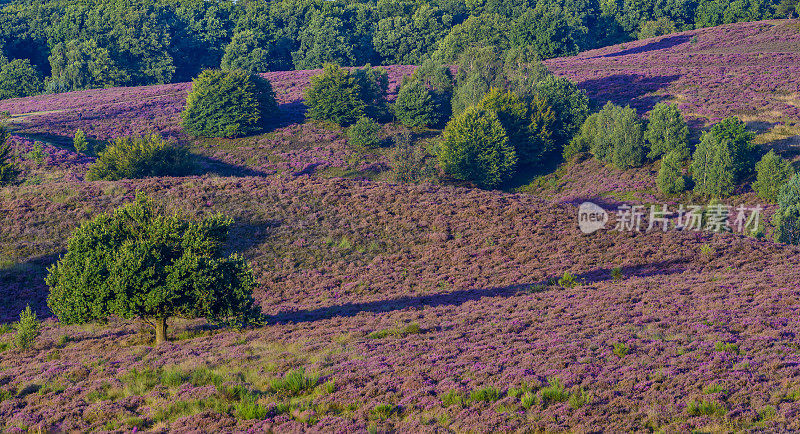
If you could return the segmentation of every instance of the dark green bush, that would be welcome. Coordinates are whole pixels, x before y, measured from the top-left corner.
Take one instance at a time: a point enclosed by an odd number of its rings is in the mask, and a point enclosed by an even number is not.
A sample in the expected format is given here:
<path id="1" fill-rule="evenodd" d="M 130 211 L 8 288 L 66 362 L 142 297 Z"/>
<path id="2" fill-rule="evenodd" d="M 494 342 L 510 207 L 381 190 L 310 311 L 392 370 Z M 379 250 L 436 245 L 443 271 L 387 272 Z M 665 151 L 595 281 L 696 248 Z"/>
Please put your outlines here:
<path id="1" fill-rule="evenodd" d="M 453 118 L 446 126 L 438 155 L 439 163 L 444 171 L 455 178 L 470 181 L 484 188 L 494 188 L 508 180 L 514 172 L 517 162 L 517 156 L 500 121 L 495 113 L 478 107 L 470 107 L 461 114 Z"/>
<path id="2" fill-rule="evenodd" d="M 0 186 L 4 186 L 12 183 L 17 179 L 19 172 L 16 167 L 10 143 L 7 143 L 8 134 L 5 126 L 0 122 Z"/>
<path id="3" fill-rule="evenodd" d="M 585 93 L 574 84 L 566 78 L 550 75 L 536 84 L 536 92 L 552 110 L 555 117 L 555 124 L 553 134 L 558 153 L 577 134 L 581 126 L 590 114 L 589 100 Z"/>
<path id="4" fill-rule="evenodd" d="M 775 154 L 774 150 L 770 150 L 756 165 L 757 179 L 752 185 L 753 189 L 761 198 L 771 202 L 776 201 L 781 186 L 788 182 L 793 173 L 790 163 Z"/>
<path id="5" fill-rule="evenodd" d="M 688 126 L 683 116 L 678 108 L 677 104 L 658 103 L 651 112 L 647 128 L 645 132 L 645 138 L 649 144 L 650 150 L 647 157 L 651 159 L 656 159 L 670 152 L 675 151 L 679 153 L 681 159 L 685 159 L 689 157 L 690 153 L 688 142 Z"/>
<path id="6" fill-rule="evenodd" d="M 778 209 L 773 218 L 773 223 L 775 227 L 775 237 L 776 241 L 789 244 L 800 245 L 800 176 L 794 175 L 791 179 L 780 188 L 777 198 L 778 204 Z"/>
<path id="7" fill-rule="evenodd" d="M 348 128 L 347 134 L 349 143 L 357 147 L 364 148 L 371 148 L 376 147 L 381 143 L 380 132 L 380 126 L 373 120 L 367 117 L 362 117 L 354 124 Z"/>
<path id="8" fill-rule="evenodd" d="M 394 107 L 394 111 L 396 118 L 405 125 L 411 127 L 426 127 L 434 125 L 438 122 L 438 106 L 433 94 L 425 85 L 421 80 L 411 80 L 404 84 L 399 91 Z"/>
<path id="9" fill-rule="evenodd" d="M 137 193 L 136 201 L 84 223 L 76 230 L 68 242 L 67 251 L 49 271 L 46 282 L 50 288 L 47 304 L 62 324 L 68 324 L 104 321 L 112 314 L 126 319 L 141 318 L 155 328 L 157 345 L 166 339 L 167 319 L 175 316 L 185 318 L 205 318 L 213 322 L 240 325 L 252 318 L 256 312 L 251 293 L 255 283 L 250 266 L 238 255 L 223 256 L 223 248 L 232 220 L 217 213 L 200 221 L 191 221 L 178 214 L 164 212 L 145 196 Z"/>
<path id="10" fill-rule="evenodd" d="M 672 195 L 681 193 L 686 190 L 686 181 L 683 174 L 683 161 L 682 154 L 678 151 L 673 150 L 666 154 L 661 160 L 661 166 L 658 173 L 657 180 L 657 186 L 660 192 L 666 195 Z"/>
<path id="11" fill-rule="evenodd" d="M 326 64 L 322 73 L 311 78 L 311 85 L 305 90 L 305 102 L 308 107 L 307 115 L 309 119 L 332 122 L 341 125 L 349 125 L 366 115 L 380 118 L 385 110 L 385 96 L 388 85 L 388 79 L 385 70 L 367 67 L 351 71 L 333 64 Z"/>
<path id="12" fill-rule="evenodd" d="M 262 77 L 240 70 L 225 71 L 221 70 L 205 70 L 193 82 L 191 91 L 188 95 L 186 106 L 182 114 L 182 126 L 189 135 L 208 137 L 238 137 L 256 132 L 264 128 L 277 112 L 277 106 L 270 82 Z"/>
<path id="13" fill-rule="evenodd" d="M 85 179 L 92 181 L 97 180 L 112 180 L 142 178 L 156 176 L 178 176 L 186 174 L 190 169 L 190 157 L 188 152 L 185 148 L 170 144 L 157 134 L 153 134 L 146 136 L 133 136 L 117 138 L 102 152 L 90 168 Z"/>

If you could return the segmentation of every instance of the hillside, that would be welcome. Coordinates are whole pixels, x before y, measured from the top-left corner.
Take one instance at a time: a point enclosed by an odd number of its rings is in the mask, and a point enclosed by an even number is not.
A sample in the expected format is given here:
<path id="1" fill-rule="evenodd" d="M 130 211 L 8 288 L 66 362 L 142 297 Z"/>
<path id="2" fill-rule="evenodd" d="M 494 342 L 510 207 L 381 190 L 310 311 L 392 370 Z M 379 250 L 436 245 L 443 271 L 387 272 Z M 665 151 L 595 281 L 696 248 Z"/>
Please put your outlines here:
<path id="1" fill-rule="evenodd" d="M 384 149 L 364 154 L 348 147 L 341 130 L 302 122 L 302 91 L 313 71 L 267 73 L 278 93 L 282 116 L 273 132 L 236 140 L 186 140 L 177 126 L 188 84 L 96 90 L 1 101 L 0 110 L 12 112 L 13 146 L 21 156 L 33 151 L 33 140 L 47 140 L 44 164 L 24 159 L 25 185 L 0 189 L 0 318 L 9 323 L 28 303 L 46 317 L 46 268 L 64 251 L 69 234 L 79 223 L 131 200 L 137 190 L 196 217 L 220 211 L 236 219 L 227 250 L 243 252 L 259 280 L 255 298 L 269 321 L 264 326 L 240 331 L 210 327 L 203 321 L 177 320 L 170 324 L 175 340 L 155 348 L 135 321 L 61 327 L 50 317 L 33 351 L 0 351 L 0 427 L 7 431 L 191 431 L 228 432 L 245 430 L 371 432 L 614 431 L 800 431 L 800 249 L 740 235 L 672 231 L 631 234 L 604 230 L 587 237 L 577 229 L 575 205 L 587 199 L 657 201 L 651 167 L 622 173 L 591 160 L 564 167 L 515 193 L 429 185 L 405 185 L 381 181 L 390 162 Z M 547 62 L 554 72 L 572 77 L 598 102 L 632 100 L 642 112 L 658 99 L 678 99 L 699 125 L 732 114 L 745 114 L 765 146 L 792 145 L 800 121 L 795 100 L 800 88 L 797 22 L 782 21 L 743 24 L 695 31 L 598 50 Z M 73 152 L 68 140 L 78 127 L 97 139 L 156 130 L 189 144 L 201 164 L 201 173 L 182 178 L 84 182 L 89 159 Z M 275 392 L 274 381 L 297 367 L 320 376 L 318 385 L 288 396 Z M 232 409 L 242 388 L 257 392 L 267 412 L 261 420 L 242 417 Z M 388 67 L 392 90 L 414 67 Z M 567 271 L 577 277 L 577 286 L 562 288 L 556 280 Z M 752 193 L 743 193 L 736 201 L 753 201 Z M 526 406 L 527 393 L 540 398 Z"/>

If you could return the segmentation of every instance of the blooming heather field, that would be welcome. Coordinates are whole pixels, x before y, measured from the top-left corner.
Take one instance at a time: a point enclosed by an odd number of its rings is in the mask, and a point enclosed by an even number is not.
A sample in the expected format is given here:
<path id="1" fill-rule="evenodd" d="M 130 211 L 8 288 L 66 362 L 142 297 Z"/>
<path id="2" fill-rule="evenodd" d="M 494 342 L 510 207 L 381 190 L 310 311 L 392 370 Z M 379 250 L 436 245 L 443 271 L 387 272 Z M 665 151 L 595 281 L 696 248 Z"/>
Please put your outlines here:
<path id="1" fill-rule="evenodd" d="M 383 170 L 391 163 L 381 149 L 371 155 L 352 150 L 339 130 L 301 122 L 301 92 L 313 71 L 270 73 L 285 114 L 274 132 L 238 140 L 208 140 L 189 143 L 201 164 L 200 174 L 181 178 L 84 182 L 89 160 L 64 145 L 78 126 L 97 139 L 154 129 L 183 140 L 178 124 L 187 84 L 80 92 L 0 102 L 0 109 L 15 114 L 12 147 L 23 159 L 24 186 L 0 188 L 0 322 L 11 322 L 28 303 L 47 320 L 32 351 L 0 351 L 0 427 L 1 431 L 230 432 L 238 431 L 441 432 L 800 431 L 800 248 L 733 234 L 678 232 L 638 234 L 604 231 L 585 237 L 577 228 L 575 203 L 598 198 L 611 205 L 624 201 L 656 202 L 653 166 L 626 173 L 607 168 L 592 160 L 566 166 L 515 193 L 428 185 L 401 185 L 375 180 L 332 178 L 346 169 L 360 173 Z M 259 284 L 254 295 L 268 321 L 263 326 L 239 331 L 213 328 L 203 321 L 171 321 L 172 341 L 155 348 L 135 321 L 59 327 L 46 308 L 45 270 L 64 251 L 69 234 L 83 221 L 130 201 L 137 190 L 196 217 L 221 211 L 235 219 L 228 250 L 242 252 L 252 265 Z M 747 74 L 782 74 L 800 39 L 795 23 L 775 22 L 707 29 L 609 48 L 549 62 L 555 72 L 575 77 L 595 99 L 632 98 L 643 110 L 655 91 L 679 97 L 698 118 L 715 119 L 747 106 L 767 117 L 775 110 L 787 125 L 798 120 L 787 96 L 798 91 L 797 73 L 770 84 Z M 612 78 L 637 69 L 644 78 L 683 74 L 656 90 L 645 79 L 632 87 Z M 775 48 L 750 64 L 724 56 L 752 56 L 746 46 Z M 714 64 L 691 76 L 692 49 Z M 725 93 L 702 94 L 697 80 L 713 80 Z M 577 277 L 577 286 L 563 289 L 554 280 L 568 271 Z M 389 67 L 393 88 L 413 67 Z M 293 388 L 278 381 L 291 371 L 304 380 Z M 258 395 L 257 406 L 245 407 L 244 392 Z M 741 192 L 736 201 L 752 203 L 753 193 Z M 10 340 L 11 330 L 0 327 L 0 343 Z M 46 140 L 38 163 L 36 140 Z M 619 94 L 640 86 L 638 95 Z"/>
<path id="2" fill-rule="evenodd" d="M 574 57 L 555 59 L 546 62 L 553 73 L 567 77 L 579 84 L 594 99 L 602 103 L 609 100 L 621 104 L 629 104 L 643 112 L 649 111 L 656 102 L 664 99 L 678 102 L 683 112 L 704 122 L 716 122 L 730 115 L 749 116 L 772 122 L 785 122 L 796 124 L 800 118 L 800 22 L 783 20 L 736 24 L 685 32 L 588 51 Z"/>

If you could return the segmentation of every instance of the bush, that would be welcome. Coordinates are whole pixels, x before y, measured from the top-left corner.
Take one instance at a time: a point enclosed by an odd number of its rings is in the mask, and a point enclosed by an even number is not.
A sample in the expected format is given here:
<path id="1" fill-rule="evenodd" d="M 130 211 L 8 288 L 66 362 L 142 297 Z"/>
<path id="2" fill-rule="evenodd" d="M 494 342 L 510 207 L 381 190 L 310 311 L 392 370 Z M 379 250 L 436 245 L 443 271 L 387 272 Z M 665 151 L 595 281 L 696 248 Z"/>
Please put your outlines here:
<path id="1" fill-rule="evenodd" d="M 517 164 L 517 157 L 513 147 L 509 144 L 507 135 L 495 113 L 478 107 L 471 107 L 461 114 L 453 118 L 447 125 L 443 133 L 443 138 L 438 155 L 439 162 L 443 170 L 455 178 L 470 181 L 484 188 L 494 188 L 506 181 L 512 176 Z"/>
<path id="2" fill-rule="evenodd" d="M 695 184 L 694 189 L 696 194 L 707 197 L 724 197 L 732 194 L 735 186 L 735 176 L 733 164 L 733 158 L 727 143 L 712 133 L 707 132 L 702 135 L 701 140 L 694 153 L 691 168 L 692 178 Z"/>
<path id="3" fill-rule="evenodd" d="M 14 98 L 24 97 L 40 93 L 43 88 L 42 78 L 40 73 L 33 67 L 28 59 L 17 59 L 0 66 L 0 100 Z"/>
<path id="4" fill-rule="evenodd" d="M 652 20 L 642 23 L 638 35 L 638 39 L 646 39 L 678 32 L 678 30 L 675 23 L 667 17 L 661 17 L 656 20 Z"/>
<path id="5" fill-rule="evenodd" d="M 411 127 L 426 127 L 434 125 L 438 122 L 438 107 L 434 98 L 430 90 L 419 80 L 411 80 L 402 86 L 398 94 L 394 107 L 395 116 L 405 125 Z"/>
<path id="6" fill-rule="evenodd" d="M 361 117 L 356 123 L 349 127 L 347 133 L 349 142 L 356 147 L 369 148 L 377 147 L 381 141 L 379 134 L 380 130 L 380 126 L 373 120 L 367 117 Z"/>
<path id="7" fill-rule="evenodd" d="M 651 147 L 647 157 L 651 159 L 656 159 L 670 152 L 675 151 L 679 153 L 681 159 L 685 159 L 689 157 L 690 153 L 688 143 L 688 126 L 682 114 L 676 104 L 658 103 L 650 113 L 649 122 L 645 134 L 645 138 Z"/>
<path id="8" fill-rule="evenodd" d="M 562 156 L 565 161 L 569 161 L 579 154 L 590 152 L 593 146 L 595 138 L 598 136 L 599 120 L 599 113 L 594 113 L 588 117 L 581 127 L 580 132 L 563 148 Z"/>
<path id="9" fill-rule="evenodd" d="M 34 343 L 40 332 L 40 325 L 36 313 L 31 310 L 30 306 L 26 306 L 25 310 L 22 311 L 19 316 L 19 322 L 15 323 L 16 332 L 14 336 L 14 343 L 17 348 L 22 349 L 28 349 L 33 346 Z"/>
<path id="10" fill-rule="evenodd" d="M 553 137 L 559 152 L 566 144 L 570 142 L 590 114 L 589 100 L 585 93 L 574 84 L 566 78 L 551 75 L 536 83 L 536 92 L 552 110 L 555 117 L 554 133 Z"/>
<path id="11" fill-rule="evenodd" d="M 187 133 L 194 136 L 211 137 L 236 137 L 250 134 L 263 129 L 277 112 L 277 106 L 272 86 L 268 80 L 241 70 L 224 71 L 220 70 L 205 70 L 192 82 L 192 89 L 187 98 L 186 106 L 182 114 L 182 126 Z"/>
<path id="12" fill-rule="evenodd" d="M 770 150 L 756 165 L 757 179 L 752 185 L 753 189 L 763 199 L 772 202 L 776 202 L 780 187 L 790 179 L 793 173 L 790 163 L 775 154 L 774 150 Z"/>
<path id="13" fill-rule="evenodd" d="M 491 88 L 480 101 L 478 105 L 484 110 L 494 112 L 497 116 L 507 135 L 510 143 L 517 150 L 517 154 L 521 164 L 523 156 L 518 152 L 521 147 L 527 151 L 528 133 L 527 128 L 529 124 L 528 109 L 525 103 L 518 97 L 510 91 L 503 91 L 497 88 Z"/>
<path id="14" fill-rule="evenodd" d="M 555 114 L 545 100 L 534 94 L 530 104 L 530 122 L 527 128 L 527 142 L 522 146 L 518 146 L 517 151 L 522 165 L 526 164 L 530 165 L 541 164 L 552 154 L 556 147 L 554 140 L 556 123 Z"/>
<path id="15" fill-rule="evenodd" d="M 738 182 L 751 173 L 754 167 L 755 163 L 754 157 L 757 146 L 752 143 L 755 136 L 753 133 L 746 130 L 746 124 L 736 117 L 728 117 L 711 128 L 709 132 L 718 138 L 720 142 L 724 143 L 728 149 L 733 160 L 732 167 L 735 181 Z"/>
<path id="16" fill-rule="evenodd" d="M 8 136 L 6 128 L 3 124 L 0 124 L 0 186 L 8 185 L 14 182 L 18 177 L 19 173 L 14 162 L 11 145 L 7 141 Z"/>
<path id="17" fill-rule="evenodd" d="M 112 314 L 126 319 L 141 318 L 155 329 L 156 345 L 166 341 L 167 319 L 174 316 L 185 318 L 204 318 L 215 323 L 242 325 L 257 314 L 252 295 L 255 280 L 248 264 L 238 255 L 226 257 L 222 254 L 232 220 L 217 213 L 200 221 L 191 221 L 175 213 L 166 213 L 144 195 L 137 194 L 136 201 L 83 223 L 68 240 L 67 251 L 49 271 L 45 281 L 50 288 L 47 304 L 62 324 L 68 324 L 104 321 Z"/>
<path id="18" fill-rule="evenodd" d="M 800 245 L 800 176 L 794 175 L 791 180 L 781 187 L 777 196 L 778 208 L 773 218 L 773 223 L 775 227 L 775 237 L 776 241 L 789 244 Z"/>
<path id="19" fill-rule="evenodd" d="M 76 152 L 82 154 L 86 154 L 90 152 L 90 148 L 88 140 L 84 132 L 79 128 L 75 133 L 73 140 L 73 144 Z"/>
<path id="20" fill-rule="evenodd" d="M 581 130 L 581 136 L 577 140 L 581 143 L 589 143 L 590 150 L 597 159 L 607 163 L 611 163 L 619 169 L 626 169 L 641 166 L 644 162 L 645 153 L 644 132 L 642 124 L 633 108 L 627 107 L 621 107 L 608 102 L 597 115 L 588 118 Z"/>
<path id="21" fill-rule="evenodd" d="M 364 68 L 351 71 L 332 64 L 326 64 L 322 73 L 311 78 L 311 83 L 305 92 L 305 101 L 308 108 L 306 116 L 310 119 L 333 122 L 340 125 L 349 125 L 367 114 L 376 117 L 381 115 L 385 105 L 385 95 L 388 84 L 387 74 L 384 70 L 376 68 Z"/>
<path id="22" fill-rule="evenodd" d="M 86 176 L 87 181 L 131 179 L 158 176 L 178 176 L 186 174 L 190 170 L 189 155 L 187 149 L 170 144 L 157 134 L 153 134 L 145 136 L 133 136 L 117 138 L 102 152 L 90 168 Z"/>
<path id="23" fill-rule="evenodd" d="M 680 151 L 671 151 L 664 156 L 661 161 L 661 166 L 658 173 L 657 180 L 657 186 L 660 192 L 665 195 L 672 195 L 681 193 L 686 190 L 686 181 L 683 174 L 683 168 L 682 163 L 683 159 Z"/>

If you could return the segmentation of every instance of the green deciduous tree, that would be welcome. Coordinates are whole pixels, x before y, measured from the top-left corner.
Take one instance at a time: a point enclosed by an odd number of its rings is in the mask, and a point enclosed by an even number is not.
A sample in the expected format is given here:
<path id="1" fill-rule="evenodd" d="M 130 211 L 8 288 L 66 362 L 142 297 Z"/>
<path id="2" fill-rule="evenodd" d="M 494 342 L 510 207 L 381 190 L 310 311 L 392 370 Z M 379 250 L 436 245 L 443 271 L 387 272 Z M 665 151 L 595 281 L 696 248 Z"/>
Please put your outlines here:
<path id="1" fill-rule="evenodd" d="M 547 59 L 578 54 L 577 40 L 580 39 L 579 33 L 586 31 L 558 6 L 554 4 L 548 5 L 541 3 L 534 8 L 526 10 L 512 27 L 511 32 L 511 43 L 517 47 L 532 46 L 541 59 Z"/>
<path id="2" fill-rule="evenodd" d="M 701 140 L 694 153 L 691 167 L 692 177 L 695 185 L 694 189 L 695 193 L 707 197 L 725 197 L 733 193 L 736 180 L 733 155 L 727 141 L 709 132 L 702 134 Z"/>
<path id="3" fill-rule="evenodd" d="M 379 21 L 373 35 L 373 45 L 376 52 L 383 59 L 385 64 L 419 64 L 430 51 L 436 47 L 436 43 L 447 33 L 452 26 L 452 16 L 444 13 L 437 8 L 423 2 L 414 12 L 413 15 L 401 15 L 384 18 Z"/>
<path id="4" fill-rule="evenodd" d="M 675 23 L 669 17 L 661 17 L 655 20 L 650 20 L 642 23 L 639 30 L 638 37 L 640 39 L 644 39 L 656 37 L 673 33 L 676 33 L 678 30 Z"/>
<path id="5" fill-rule="evenodd" d="M 0 100 L 6 99 L 23 97 L 38 94 L 43 90 L 42 76 L 31 64 L 28 59 L 17 59 L 0 66 Z"/>
<path id="6" fill-rule="evenodd" d="M 167 319 L 172 317 L 189 318 L 205 318 L 213 322 L 240 325 L 253 318 L 257 311 L 252 296 L 255 281 L 249 265 L 238 255 L 224 256 L 222 251 L 232 220 L 217 213 L 200 221 L 192 221 L 178 214 L 166 213 L 145 196 L 137 194 L 136 201 L 111 212 L 102 214 L 81 225 L 68 241 L 67 251 L 49 271 L 46 282 L 50 288 L 47 304 L 63 325 L 106 320 L 111 314 L 128 319 L 141 318 L 154 327 L 157 345 L 167 340 Z"/>
<path id="7" fill-rule="evenodd" d="M 117 138 L 102 151 L 97 160 L 91 166 L 86 176 L 88 181 L 101 180 L 112 180 L 142 178 L 156 176 L 176 176 L 185 175 L 190 170 L 189 154 L 186 149 L 170 144 L 157 134 L 152 134 L 145 136 L 134 136 Z"/>
<path id="8" fill-rule="evenodd" d="M 493 188 L 500 185 L 511 177 L 516 167 L 517 157 L 513 147 L 509 141 L 500 121 L 494 112 L 473 106 L 451 120 L 445 128 L 437 157 L 444 172 L 455 178 L 470 181 L 484 188 Z"/>
<path id="9" fill-rule="evenodd" d="M 688 158 L 690 153 L 688 142 L 688 126 L 681 112 L 676 104 L 658 103 L 651 112 L 645 135 L 645 137 L 650 146 L 650 150 L 647 157 L 651 159 L 656 159 L 670 152 L 674 151 L 678 152 L 682 159 Z"/>
<path id="10" fill-rule="evenodd" d="M 236 137 L 253 133 L 262 129 L 272 120 L 277 111 L 277 106 L 270 82 L 262 77 L 239 70 L 226 71 L 218 70 L 206 70 L 192 82 L 192 91 L 188 94 L 186 106 L 182 114 L 182 126 L 187 133 L 194 136 L 215 137 Z"/>
<path id="11" fill-rule="evenodd" d="M 72 40 L 66 43 L 60 43 L 53 47 L 49 58 L 52 74 L 48 81 L 48 87 L 51 92 L 69 91 L 83 89 L 108 87 L 122 85 L 130 81 L 130 77 L 116 66 L 107 49 L 100 47 L 94 39 L 87 40 Z"/>
<path id="12" fill-rule="evenodd" d="M 793 173 L 790 163 L 779 156 L 771 149 L 756 165 L 757 178 L 752 187 L 761 198 L 774 203 L 777 199 L 780 188 L 792 177 Z"/>
<path id="13" fill-rule="evenodd" d="M 779 242 L 790 244 L 800 245 L 800 176 L 795 175 L 786 183 L 780 188 L 777 198 L 779 207 L 773 218 L 773 223 L 775 226 L 775 239 Z"/>
<path id="14" fill-rule="evenodd" d="M 507 19 L 497 14 L 484 14 L 479 16 L 470 16 L 464 22 L 453 27 L 447 35 L 439 41 L 438 47 L 432 56 L 439 61 L 445 63 L 451 63 L 457 61 L 468 49 L 478 47 L 488 47 L 493 46 L 499 53 L 510 47 L 510 25 Z"/>
<path id="15" fill-rule="evenodd" d="M 434 95 L 421 80 L 413 79 L 404 83 L 400 89 L 396 100 L 394 104 L 394 112 L 396 117 L 405 125 L 411 127 L 426 127 L 434 125 L 439 121 L 439 109 Z"/>
<path id="16" fill-rule="evenodd" d="M 357 147 L 366 148 L 372 148 L 378 146 L 381 140 L 379 135 L 380 131 L 380 126 L 373 120 L 367 117 L 362 117 L 355 123 L 348 128 L 347 134 L 349 143 Z"/>
<path id="17" fill-rule="evenodd" d="M 550 75 L 536 84 L 536 92 L 552 110 L 555 117 L 554 139 L 558 150 L 571 140 L 578 131 L 590 113 L 589 106 L 589 100 L 585 93 L 574 84 L 566 78 Z"/>
<path id="18" fill-rule="evenodd" d="M 681 193 L 686 190 L 686 181 L 683 172 L 683 162 L 684 158 L 680 152 L 676 151 L 669 151 L 661 160 L 661 166 L 658 173 L 657 180 L 657 186 L 660 192 L 666 195 L 672 195 Z"/>
<path id="19" fill-rule="evenodd" d="M 79 128 L 75 133 L 73 139 L 73 145 L 76 152 L 83 154 L 87 154 L 91 152 L 90 144 L 84 132 Z"/>
<path id="20" fill-rule="evenodd" d="M 351 71 L 328 63 L 322 73 L 311 78 L 311 85 L 305 90 L 305 101 L 308 108 L 306 116 L 310 119 L 333 122 L 340 125 L 349 125 L 365 115 L 380 117 L 386 106 L 385 96 L 388 85 L 388 79 L 385 71 L 378 68 L 364 68 Z"/>
<path id="21" fill-rule="evenodd" d="M 614 164 L 617 168 L 624 169 L 641 166 L 645 158 L 644 128 L 634 109 L 627 107 L 621 107 L 609 102 L 603 108 L 596 116 L 587 119 L 587 125 L 583 128 L 581 139 L 575 139 L 589 144 L 589 149 L 596 158 L 601 161 Z"/>

